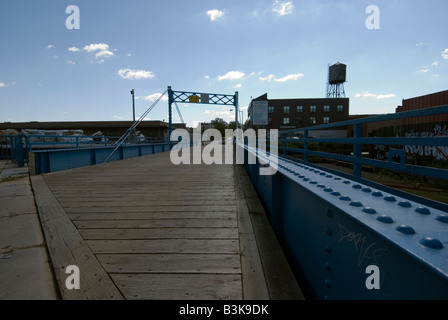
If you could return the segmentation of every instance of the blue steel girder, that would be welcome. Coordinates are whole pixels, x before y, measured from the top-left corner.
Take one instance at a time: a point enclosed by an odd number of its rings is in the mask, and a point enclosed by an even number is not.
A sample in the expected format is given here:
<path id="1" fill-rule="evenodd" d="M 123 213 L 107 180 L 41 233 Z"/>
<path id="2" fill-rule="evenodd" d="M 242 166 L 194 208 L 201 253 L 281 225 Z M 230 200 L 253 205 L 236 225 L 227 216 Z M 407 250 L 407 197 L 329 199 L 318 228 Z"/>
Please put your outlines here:
<path id="1" fill-rule="evenodd" d="M 316 299 L 448 299 L 448 212 L 431 206 L 420 203 L 412 198 L 375 188 L 327 171 L 283 158 L 278 158 L 278 172 L 272 176 L 263 176 L 259 174 L 260 163 L 248 164 L 248 153 L 257 154 L 256 149 L 245 146 L 245 168 L 266 209 L 273 228 L 289 259 L 306 296 Z M 369 289 L 366 285 L 368 275 L 365 270 L 371 265 L 379 267 L 380 289 Z M 265 163 L 267 159 L 257 155 Z"/>
<path id="2" fill-rule="evenodd" d="M 172 91 L 173 95 L 171 102 L 190 103 L 208 104 L 225 105 L 230 105 L 235 106 L 235 95 L 216 94 L 202 93 L 194 92 Z M 199 102 L 190 102 L 190 96 L 196 96 L 199 98 Z M 207 97 L 207 100 L 203 99 L 201 99 Z"/>
<path id="3" fill-rule="evenodd" d="M 235 107 L 235 120 L 236 126 L 238 123 L 238 91 L 234 95 L 222 94 L 206 93 L 183 91 L 173 91 L 169 85 L 167 90 L 169 103 L 168 102 L 169 114 L 169 137 L 171 136 L 172 130 L 172 104 L 177 102 L 184 103 L 193 103 L 213 105 L 230 105 Z M 196 99 L 191 99 L 193 97 Z"/>

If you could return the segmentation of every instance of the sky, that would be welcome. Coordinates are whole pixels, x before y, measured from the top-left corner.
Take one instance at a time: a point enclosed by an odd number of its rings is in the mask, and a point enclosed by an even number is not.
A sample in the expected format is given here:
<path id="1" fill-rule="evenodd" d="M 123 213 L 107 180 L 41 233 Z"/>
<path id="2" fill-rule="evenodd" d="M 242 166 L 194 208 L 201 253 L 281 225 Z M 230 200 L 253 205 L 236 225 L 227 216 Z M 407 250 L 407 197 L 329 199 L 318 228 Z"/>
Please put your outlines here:
<path id="1" fill-rule="evenodd" d="M 448 89 L 448 24 L 446 20 L 448 0 L 293 0 L 289 1 L 271 0 L 132 0 L 122 1 L 100 0 L 0 0 L 0 122 L 57 121 L 102 121 L 133 120 L 131 89 L 135 90 L 136 117 L 140 117 L 170 85 L 174 91 L 189 91 L 224 94 L 239 94 L 239 105 L 245 121 L 250 100 L 268 92 L 269 99 L 300 98 L 325 98 L 328 66 L 340 61 L 347 65 L 346 95 L 350 100 L 350 115 L 393 113 L 403 100 Z M 219 117 L 227 121 L 234 120 L 234 109 L 227 106 L 178 104 L 187 126 L 196 126 L 198 122 L 207 122 Z M 168 121 L 168 103 L 166 95 L 144 119 Z M 174 108 L 172 121 L 181 122 Z"/>

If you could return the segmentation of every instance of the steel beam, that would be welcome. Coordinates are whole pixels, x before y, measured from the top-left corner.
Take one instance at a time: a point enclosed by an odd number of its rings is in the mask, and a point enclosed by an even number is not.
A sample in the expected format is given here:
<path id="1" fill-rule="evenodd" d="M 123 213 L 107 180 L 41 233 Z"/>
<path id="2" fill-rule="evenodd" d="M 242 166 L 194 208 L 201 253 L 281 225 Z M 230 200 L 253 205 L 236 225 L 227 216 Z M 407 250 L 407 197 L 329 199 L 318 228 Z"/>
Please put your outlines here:
<path id="1" fill-rule="evenodd" d="M 258 165 L 245 165 L 246 169 L 250 168 L 251 179 L 267 210 L 272 226 L 284 249 L 307 298 L 316 299 L 395 299 L 448 299 L 448 216 L 447 212 L 409 198 L 366 185 L 342 176 L 289 160 L 280 158 L 278 171 L 274 176 L 267 178 L 256 177 Z M 377 266 L 379 275 L 379 289 L 369 288 L 369 266 Z M 248 153 L 257 151 L 246 147 Z"/>

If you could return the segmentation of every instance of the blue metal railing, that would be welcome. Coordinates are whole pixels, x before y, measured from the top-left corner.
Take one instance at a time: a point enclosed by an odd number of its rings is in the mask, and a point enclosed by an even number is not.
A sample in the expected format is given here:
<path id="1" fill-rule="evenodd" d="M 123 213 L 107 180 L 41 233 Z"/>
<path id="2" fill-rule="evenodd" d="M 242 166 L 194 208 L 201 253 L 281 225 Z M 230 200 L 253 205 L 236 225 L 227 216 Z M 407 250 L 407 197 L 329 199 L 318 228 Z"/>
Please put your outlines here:
<path id="1" fill-rule="evenodd" d="M 10 159 L 17 163 L 20 168 L 22 166 L 29 161 L 28 160 L 26 151 L 27 145 L 27 140 L 26 136 L 20 135 L 0 135 L 0 159 Z"/>
<path id="2" fill-rule="evenodd" d="M 34 151 L 41 150 L 75 149 L 86 148 L 96 148 L 113 146 L 121 137 L 105 136 L 73 136 L 51 135 L 32 135 L 20 134 L 18 135 L 0 135 L 0 159 L 10 159 L 16 162 L 19 166 L 23 166 L 24 164 L 29 162 L 29 153 Z M 129 137 L 123 144 L 123 146 L 152 144 L 165 142 L 164 138 L 158 137 Z"/>
<path id="3" fill-rule="evenodd" d="M 166 142 L 164 143 L 142 144 L 133 144 L 121 145 L 117 150 L 114 146 L 89 148 L 67 149 L 59 149 L 34 151 L 30 153 L 30 174 L 35 175 L 77 168 L 99 164 L 103 164 L 105 161 L 110 162 L 153 154 L 157 153 L 170 151 L 173 144 L 172 142 Z"/>
<path id="4" fill-rule="evenodd" d="M 306 297 L 312 299 L 448 299 L 448 205 L 416 196 L 361 178 L 361 165 L 368 165 L 445 179 L 447 170 L 406 164 L 406 145 L 446 148 L 448 137 L 425 138 L 379 137 L 361 137 L 363 126 L 369 123 L 445 114 L 448 113 L 448 106 L 440 107 L 397 114 L 360 119 L 331 124 L 281 132 L 280 154 L 278 158 L 247 144 L 237 144 L 244 149 L 244 166 L 265 209 L 270 222 Z M 353 176 L 310 163 L 311 155 L 349 162 L 354 165 Z M 337 128 L 343 126 L 354 126 L 354 138 L 309 138 L 313 130 Z M 386 144 L 391 147 L 385 161 L 364 158 L 362 146 L 369 144 Z M 349 155 L 310 149 L 312 142 L 340 143 L 349 144 Z M 261 170 L 270 159 L 277 159 L 277 172 L 272 175 L 262 175 Z M 371 287 L 370 266 L 377 269 L 377 288 Z M 303 155 L 303 160 L 288 156 L 289 151 Z M 295 148 L 285 144 L 299 141 L 303 148 Z M 303 138 L 293 140 L 290 136 L 303 132 Z M 257 161 L 250 161 L 250 155 L 256 155 Z M 400 162 L 394 162 L 394 156 L 398 156 Z"/>
<path id="5" fill-rule="evenodd" d="M 103 147 L 111 146 L 120 139 L 120 137 L 106 136 L 69 136 L 47 135 L 27 135 L 29 141 L 28 145 L 29 147 L 28 151 L 32 151 L 38 149 L 71 148 L 94 147 L 98 146 Z M 124 143 L 124 145 L 134 144 L 138 144 L 161 143 L 165 141 L 164 138 L 156 137 L 129 137 Z"/>
<path id="6" fill-rule="evenodd" d="M 401 172 L 444 179 L 448 181 L 448 170 L 445 170 L 427 166 L 408 164 L 406 161 L 407 153 L 406 146 L 432 148 L 436 149 L 440 152 L 444 149 L 448 147 L 448 137 L 363 137 L 363 130 L 365 125 L 375 123 L 386 123 L 391 121 L 448 114 L 448 105 L 445 106 L 423 109 L 399 113 L 364 118 L 297 129 L 280 132 L 280 143 L 279 150 L 283 150 L 283 155 L 287 156 L 287 152 L 303 154 L 304 162 L 309 162 L 310 156 L 314 156 L 353 163 L 353 175 L 357 177 L 362 177 L 362 166 L 364 165 L 393 170 Z M 353 126 L 353 137 L 345 138 L 311 138 L 311 132 L 318 130 L 326 130 Z M 351 155 L 340 154 L 320 151 L 310 149 L 310 143 L 350 144 L 352 147 L 350 151 Z M 372 159 L 363 157 L 363 148 L 367 145 L 380 145 L 387 146 L 388 154 L 387 161 Z M 303 143 L 303 148 L 288 147 L 286 143 L 298 143 Z M 302 134 L 303 138 L 295 139 L 287 138 L 298 134 Z M 448 160 L 448 154 L 445 154 L 445 160 Z M 399 157 L 399 162 L 394 161 Z"/>

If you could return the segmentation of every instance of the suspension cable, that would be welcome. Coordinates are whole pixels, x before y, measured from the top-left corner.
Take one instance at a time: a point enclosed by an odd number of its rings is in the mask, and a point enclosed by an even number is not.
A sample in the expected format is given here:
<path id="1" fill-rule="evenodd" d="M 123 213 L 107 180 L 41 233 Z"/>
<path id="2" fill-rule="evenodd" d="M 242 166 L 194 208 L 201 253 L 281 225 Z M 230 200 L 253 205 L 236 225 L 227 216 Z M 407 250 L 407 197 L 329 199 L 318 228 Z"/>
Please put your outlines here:
<path id="1" fill-rule="evenodd" d="M 116 141 L 114 145 L 114 149 L 105 160 L 103 163 L 106 163 L 110 158 L 116 151 L 126 140 L 129 136 L 134 130 L 144 119 L 163 97 L 167 92 L 169 90 L 164 90 L 166 91 L 162 94 L 160 96 L 145 112 L 138 120 L 133 123 L 133 124 L 117 142 Z"/>

